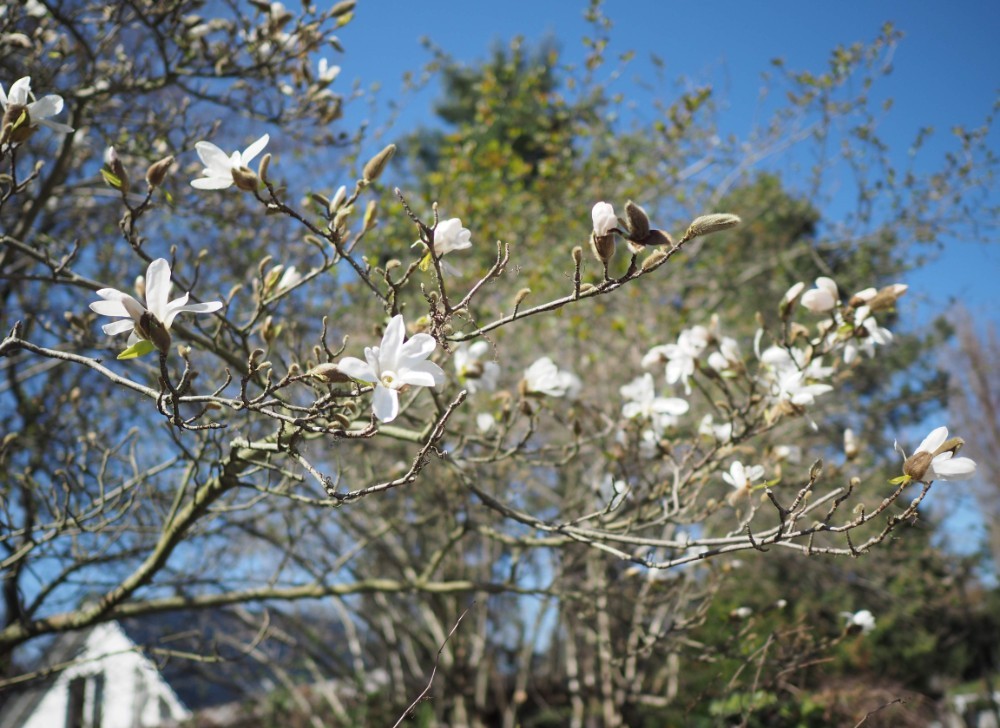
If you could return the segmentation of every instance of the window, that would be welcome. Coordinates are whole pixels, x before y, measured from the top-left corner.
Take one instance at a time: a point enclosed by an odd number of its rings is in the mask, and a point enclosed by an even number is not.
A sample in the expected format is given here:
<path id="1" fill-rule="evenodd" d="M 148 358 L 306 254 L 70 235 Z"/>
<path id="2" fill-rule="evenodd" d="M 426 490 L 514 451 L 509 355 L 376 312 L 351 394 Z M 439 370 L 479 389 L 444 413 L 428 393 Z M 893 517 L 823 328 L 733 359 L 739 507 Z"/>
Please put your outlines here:
<path id="1" fill-rule="evenodd" d="M 66 718 L 65 724 L 67 728 L 101 728 L 105 681 L 103 673 L 99 673 L 74 678 L 69 682 Z"/>

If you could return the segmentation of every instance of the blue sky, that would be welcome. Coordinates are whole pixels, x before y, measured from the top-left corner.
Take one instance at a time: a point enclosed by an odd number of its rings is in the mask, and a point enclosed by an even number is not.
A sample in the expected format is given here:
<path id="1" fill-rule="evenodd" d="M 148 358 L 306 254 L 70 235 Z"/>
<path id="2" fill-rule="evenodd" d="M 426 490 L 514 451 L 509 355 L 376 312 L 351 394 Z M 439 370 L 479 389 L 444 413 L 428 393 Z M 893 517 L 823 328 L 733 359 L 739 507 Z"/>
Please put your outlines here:
<path id="1" fill-rule="evenodd" d="M 744 136 L 760 118 L 759 93 L 772 58 L 782 57 L 791 68 L 823 70 L 830 51 L 838 44 L 872 40 L 887 20 L 907 34 L 894 57 L 892 75 L 882 84 L 882 93 L 894 98 L 894 107 L 882 126 L 883 135 L 902 152 L 921 126 L 932 125 L 938 131 L 928 149 L 930 157 L 941 152 L 953 125 L 978 126 L 995 102 L 1000 84 L 1000 46 L 995 39 L 1000 26 L 1000 2 L 965 0 L 948 4 L 920 1 L 814 3 L 789 0 L 750 3 L 743 0 L 698 3 L 645 0 L 608 0 L 603 11 L 614 21 L 608 58 L 631 49 L 637 53 L 614 88 L 629 97 L 649 98 L 638 86 L 655 78 L 649 56 L 654 52 L 666 62 L 666 78 L 690 77 L 694 83 L 711 83 L 724 103 L 723 130 Z M 583 16 L 587 2 L 510 0 L 499 2 L 473 2 L 457 0 L 360 0 L 354 20 L 339 33 L 347 54 L 336 61 L 344 66 L 341 83 L 359 80 L 364 88 L 379 82 L 381 105 L 400 97 L 403 73 L 418 70 L 430 57 L 419 41 L 424 36 L 459 60 L 471 62 L 484 58 L 493 45 L 521 34 L 529 43 L 553 36 L 560 42 L 564 62 L 579 63 L 585 52 L 580 41 L 590 30 Z M 913 313 L 920 315 L 960 297 L 968 307 L 997 319 L 993 280 L 1000 271 L 1000 252 L 995 245 L 945 241 L 946 251 L 935 263 L 911 276 Z M 430 122 L 438 90 L 433 86 L 422 94 L 404 96 L 397 129 Z M 357 105 L 351 114 L 370 115 L 370 107 Z M 993 133 L 993 150 L 1000 154 L 1000 134 Z"/>

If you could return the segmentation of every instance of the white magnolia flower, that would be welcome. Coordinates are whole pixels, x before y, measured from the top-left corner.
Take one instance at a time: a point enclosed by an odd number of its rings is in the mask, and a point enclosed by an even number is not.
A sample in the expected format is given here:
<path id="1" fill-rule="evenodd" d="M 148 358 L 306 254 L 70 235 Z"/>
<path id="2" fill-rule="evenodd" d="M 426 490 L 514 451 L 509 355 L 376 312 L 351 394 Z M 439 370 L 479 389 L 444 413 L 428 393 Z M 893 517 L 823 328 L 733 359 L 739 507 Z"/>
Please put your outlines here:
<path id="1" fill-rule="evenodd" d="M 874 630 L 876 626 L 874 616 L 869 610 L 865 609 L 853 613 L 849 612 L 840 612 L 841 616 L 846 619 L 846 627 L 849 632 L 867 634 Z"/>
<path id="2" fill-rule="evenodd" d="M 711 414 L 705 414 L 699 424 L 699 434 L 716 440 L 721 443 L 725 443 L 731 440 L 733 427 L 731 423 L 714 424 L 713 417 Z"/>
<path id="3" fill-rule="evenodd" d="M 651 374 L 647 373 L 620 388 L 620 394 L 626 401 L 623 407 L 622 413 L 624 417 L 631 419 L 639 417 L 652 420 L 657 434 L 661 434 L 667 427 L 675 425 L 677 416 L 684 414 L 689 410 L 690 405 L 685 399 L 675 398 L 657 397 L 654 380 Z"/>
<path id="4" fill-rule="evenodd" d="M 434 251 L 438 258 L 452 251 L 468 249 L 472 247 L 470 231 L 463 227 L 460 218 L 452 218 L 438 222 L 434 229 Z"/>
<path id="5" fill-rule="evenodd" d="M 273 295 L 277 295 L 298 285 L 303 280 L 303 276 L 299 273 L 294 265 L 284 269 L 281 276 L 274 285 Z"/>
<path id="6" fill-rule="evenodd" d="M 806 353 L 794 348 L 791 353 L 785 348 L 771 346 L 760 355 L 762 366 L 762 380 L 769 390 L 771 402 L 788 402 L 797 406 L 814 405 L 815 397 L 833 390 L 831 385 L 815 382 L 830 376 L 833 371 L 833 367 L 823 367 L 821 359 L 812 359 L 808 364 L 804 364 Z"/>
<path id="7" fill-rule="evenodd" d="M 556 397 L 566 397 L 573 399 L 578 395 L 582 388 L 582 381 L 572 372 L 558 369 L 554 362 L 548 357 L 542 357 L 535 362 L 526 370 L 523 378 L 527 392 L 541 394 Z"/>
<path id="8" fill-rule="evenodd" d="M 399 415 L 399 404 L 398 393 L 410 386 L 434 387 L 445 383 L 444 371 L 436 364 L 427 360 L 437 346 L 433 337 L 424 333 L 416 334 L 404 343 L 405 327 L 402 315 L 395 315 L 386 328 L 379 346 L 364 348 L 366 362 L 352 356 L 343 358 L 338 365 L 343 372 L 354 379 L 374 384 L 373 412 L 380 421 L 387 423 L 392 421 Z"/>
<path id="9" fill-rule="evenodd" d="M 75 130 L 69 126 L 48 119 L 63 110 L 63 99 L 57 95 L 48 95 L 36 100 L 30 89 L 30 77 L 23 77 L 13 83 L 6 94 L 0 83 L 0 104 L 3 108 L 4 123 L 16 122 L 22 113 L 27 113 L 26 125 L 22 126 L 23 132 L 16 130 L 12 133 L 13 141 L 22 141 L 27 138 L 28 132 L 37 125 L 45 126 L 61 133 L 69 133 Z"/>
<path id="10" fill-rule="evenodd" d="M 952 481 L 965 480 L 975 476 L 976 464 L 972 459 L 965 457 L 954 457 L 955 451 L 964 443 L 958 438 L 948 441 L 948 429 L 943 426 L 932 430 L 919 445 L 913 455 L 908 458 L 898 443 L 894 444 L 895 448 L 904 458 L 904 472 L 915 480 L 930 482 L 935 480 Z"/>
<path id="11" fill-rule="evenodd" d="M 732 462 L 728 473 L 722 473 L 722 476 L 725 481 L 739 492 L 746 491 L 748 494 L 751 489 L 754 481 L 759 480 L 764 476 L 765 471 L 762 465 L 745 466 L 739 461 Z"/>
<path id="12" fill-rule="evenodd" d="M 188 293 L 172 301 L 168 301 L 172 285 L 170 268 L 167 260 L 161 258 L 152 261 L 148 267 L 144 281 L 146 306 L 144 306 L 132 296 L 119 290 L 108 288 L 98 290 L 97 295 L 104 299 L 90 304 L 90 309 L 100 315 L 115 317 L 123 319 L 102 326 L 104 333 L 114 335 L 130 331 L 128 342 L 130 346 L 145 337 L 140 334 L 140 320 L 148 310 L 168 331 L 176 315 L 182 312 L 199 313 L 211 313 L 222 308 L 222 301 L 188 304 Z"/>
<path id="13" fill-rule="evenodd" d="M 844 350 L 844 364 L 850 364 L 857 358 L 860 352 L 864 352 L 870 357 L 874 357 L 876 344 L 885 345 L 891 343 L 893 336 L 890 330 L 879 326 L 868 306 L 864 305 L 858 308 L 855 313 L 855 324 L 854 337 L 846 342 Z"/>
<path id="14" fill-rule="evenodd" d="M 197 142 L 195 148 L 201 160 L 205 165 L 202 177 L 191 181 L 191 186 L 200 189 L 225 189 L 234 184 L 234 171 L 248 168 L 253 159 L 265 148 L 269 141 L 269 134 L 264 134 L 241 153 L 235 150 L 230 156 L 213 143 L 204 141 Z"/>
<path id="15" fill-rule="evenodd" d="M 710 367 L 715 370 L 720 372 L 729 370 L 738 367 L 742 362 L 737 341 L 730 337 L 723 337 L 719 343 L 719 351 L 712 352 L 709 356 L 707 362 Z"/>
<path id="16" fill-rule="evenodd" d="M 705 327 L 699 325 L 681 332 L 676 343 L 654 347 L 642 358 L 642 366 L 647 367 L 666 361 L 666 379 L 668 383 L 682 382 L 686 393 L 690 394 L 692 390 L 688 380 L 693 375 L 695 368 L 695 362 L 708 345 L 709 333 Z"/>
<path id="17" fill-rule="evenodd" d="M 822 313 L 832 310 L 836 305 L 839 299 L 839 295 L 837 285 L 831 278 L 825 277 L 820 277 L 815 280 L 816 287 L 802 294 L 801 303 L 804 307 L 815 313 Z"/>
<path id="18" fill-rule="evenodd" d="M 479 413 L 476 417 L 476 421 L 477 427 L 481 433 L 485 434 L 491 431 L 496 425 L 496 421 L 493 415 L 489 413 Z"/>
<path id="19" fill-rule="evenodd" d="M 471 394 L 480 390 L 491 391 L 496 389 L 500 372 L 500 366 L 495 362 L 487 359 L 490 353 L 490 344 L 486 341 L 480 340 L 470 345 L 462 344 L 455 349 L 453 360 L 456 372 L 459 378 Z"/>
<path id="20" fill-rule="evenodd" d="M 317 68 L 317 75 L 318 79 L 321 83 L 328 84 L 338 77 L 341 71 L 341 67 L 337 65 L 329 65 L 328 60 L 324 57 L 319 60 Z"/>
<path id="21" fill-rule="evenodd" d="M 747 620 L 753 613 L 753 608 L 746 606 L 742 606 L 734 609 L 730 612 L 730 618 L 736 620 Z"/>
<path id="22" fill-rule="evenodd" d="M 616 227 L 618 223 L 612 204 L 601 201 L 595 204 L 592 210 L 593 229 L 596 237 L 604 237 L 610 234 L 612 228 Z"/>

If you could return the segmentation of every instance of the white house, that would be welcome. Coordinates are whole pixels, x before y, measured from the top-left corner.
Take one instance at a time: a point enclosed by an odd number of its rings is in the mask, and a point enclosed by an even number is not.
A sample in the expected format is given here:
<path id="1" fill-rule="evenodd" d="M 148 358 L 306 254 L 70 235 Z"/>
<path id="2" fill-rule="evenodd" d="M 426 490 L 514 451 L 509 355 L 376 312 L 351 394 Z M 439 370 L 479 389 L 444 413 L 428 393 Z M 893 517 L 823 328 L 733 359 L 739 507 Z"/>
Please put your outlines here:
<path id="1" fill-rule="evenodd" d="M 141 653 L 119 624 L 111 622 L 82 631 L 59 636 L 47 654 L 46 664 L 50 668 L 69 663 L 68 667 L 6 702 L 0 710 L 0 728 L 149 728 L 176 723 L 191 715 L 151 661 Z"/>

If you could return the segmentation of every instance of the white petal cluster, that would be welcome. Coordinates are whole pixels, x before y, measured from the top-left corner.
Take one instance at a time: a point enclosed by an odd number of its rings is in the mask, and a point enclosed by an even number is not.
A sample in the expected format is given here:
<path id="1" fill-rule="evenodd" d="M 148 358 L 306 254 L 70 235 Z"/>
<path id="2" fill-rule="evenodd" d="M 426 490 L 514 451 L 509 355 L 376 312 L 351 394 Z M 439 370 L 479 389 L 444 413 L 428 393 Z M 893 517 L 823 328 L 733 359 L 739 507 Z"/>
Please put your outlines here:
<path id="1" fill-rule="evenodd" d="M 31 82 L 30 77 L 23 77 L 11 84 L 9 91 L 5 92 L 2 84 L 0 84 L 0 104 L 6 117 L 9 109 L 13 115 L 19 109 L 23 109 L 27 114 L 32 129 L 36 125 L 45 126 L 59 133 L 69 133 L 74 131 L 72 127 L 51 120 L 49 119 L 62 111 L 64 103 L 62 97 L 55 95 L 48 95 L 36 100 L 30 89 Z M 5 119 L 5 121 L 16 121 L 16 119 Z"/>
<path id="2" fill-rule="evenodd" d="M 617 226 L 618 222 L 612 204 L 601 201 L 595 204 L 592 210 L 593 229 L 595 237 L 604 237 L 610 234 L 611 230 Z"/>
<path id="3" fill-rule="evenodd" d="M 695 363 L 709 344 L 709 333 L 706 327 L 698 325 L 680 332 L 676 343 L 656 346 L 651 349 L 642 359 L 642 366 L 649 367 L 666 362 L 665 374 L 667 382 L 672 384 L 681 381 L 688 395 L 692 392 L 689 380 L 695 370 Z"/>
<path id="4" fill-rule="evenodd" d="M 582 382 L 574 373 L 564 370 L 560 370 L 549 357 L 542 357 L 535 362 L 526 370 L 523 378 L 526 392 L 540 394 L 555 397 L 567 397 L 574 400 L 582 389 Z"/>
<path id="5" fill-rule="evenodd" d="M 116 289 L 106 288 L 96 291 L 102 300 L 91 303 L 89 308 L 97 314 L 123 319 L 105 325 L 101 328 L 106 334 L 114 335 L 130 331 L 128 345 L 134 344 L 142 338 L 139 332 L 139 322 L 144 313 L 149 312 L 169 331 L 175 317 L 181 312 L 198 313 L 210 313 L 222 309 L 222 301 L 188 304 L 188 293 L 172 301 L 168 301 L 172 285 L 170 268 L 167 260 L 161 258 L 152 261 L 148 267 L 144 281 L 145 293 L 145 306 L 130 295 Z"/>
<path id="6" fill-rule="evenodd" d="M 365 347 L 365 361 L 352 357 L 342 358 L 338 365 L 343 372 L 354 379 L 374 384 L 373 411 L 376 417 L 384 423 L 392 422 L 399 414 L 399 393 L 410 386 L 433 387 L 441 385 L 445 382 L 444 372 L 438 365 L 428 359 L 437 346 L 434 338 L 428 334 L 420 333 L 405 341 L 405 324 L 401 315 L 395 315 L 386 328 L 379 346 Z"/>
<path id="7" fill-rule="evenodd" d="M 933 457 L 921 481 L 928 482 L 937 480 L 946 481 L 957 481 L 964 480 L 974 477 L 976 470 L 976 463 L 969 457 L 954 457 L 954 451 L 950 449 L 943 452 L 937 452 L 948 439 L 948 427 L 941 426 L 931 431 L 923 440 L 914 452 L 913 458 L 923 452 Z M 897 442 L 894 448 L 907 460 L 906 456 Z"/>
<path id="8" fill-rule="evenodd" d="M 651 422 L 654 434 L 658 439 L 667 428 L 677 425 L 678 417 L 688 412 L 690 405 L 686 400 L 678 398 L 657 397 L 654 380 L 651 374 L 647 373 L 620 388 L 620 394 L 626 401 L 622 410 L 623 416 L 629 419 L 642 418 Z"/>
<path id="9" fill-rule="evenodd" d="M 832 367 L 823 367 L 820 359 L 813 359 L 806 364 L 806 354 L 800 349 L 788 349 L 772 346 L 760 355 L 761 367 L 761 380 L 767 389 L 770 400 L 775 403 L 786 402 L 798 406 L 814 405 L 816 397 L 831 391 L 833 387 L 820 381 L 828 378 L 833 372 Z"/>
<path id="10" fill-rule="evenodd" d="M 453 251 L 464 250 L 472 247 L 470 230 L 463 227 L 460 218 L 452 218 L 438 222 L 434 229 L 434 252 L 439 257 Z"/>
<path id="11" fill-rule="evenodd" d="M 805 292 L 801 297 L 801 304 L 806 308 L 815 313 L 824 313 L 833 310 L 839 301 L 839 294 L 837 284 L 830 277 L 820 277 L 815 280 L 816 287 Z"/>
<path id="12" fill-rule="evenodd" d="M 876 626 L 874 615 L 868 610 L 864 609 L 853 613 L 849 612 L 841 612 L 841 617 L 845 618 L 847 630 L 853 632 L 860 632 L 863 634 L 867 634 L 873 631 Z"/>
<path id="13" fill-rule="evenodd" d="M 699 435 L 711 438 L 723 444 L 729 442 L 732 438 L 732 433 L 733 427 L 731 423 L 727 423 L 715 424 L 712 414 L 705 414 L 699 424 Z"/>
<path id="14" fill-rule="evenodd" d="M 205 166 L 201 177 L 191 181 L 191 186 L 200 189 L 225 189 L 235 183 L 233 171 L 248 168 L 250 163 L 260 154 L 269 142 L 269 135 L 265 134 L 241 152 L 235 151 L 229 156 L 221 149 L 213 143 L 205 141 L 197 142 L 195 146 L 198 155 Z"/>
<path id="15" fill-rule="evenodd" d="M 729 472 L 722 474 L 722 478 L 731 486 L 738 491 L 744 490 L 749 491 L 752 487 L 754 482 L 763 478 L 765 471 L 764 467 L 760 465 L 745 466 L 739 461 L 735 461 L 731 463 Z"/>
<path id="16" fill-rule="evenodd" d="M 471 394 L 481 390 L 488 391 L 494 391 L 497 387 L 500 371 L 499 365 L 488 358 L 490 354 L 490 344 L 485 341 L 478 341 L 470 345 L 463 343 L 454 352 L 453 361 L 456 372 L 461 382 Z"/>

